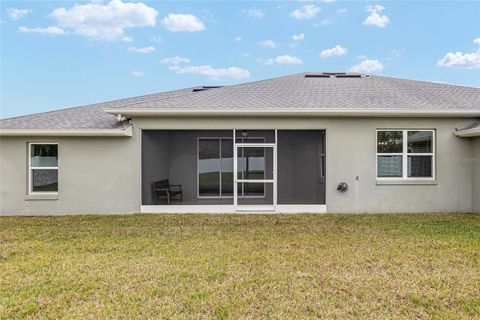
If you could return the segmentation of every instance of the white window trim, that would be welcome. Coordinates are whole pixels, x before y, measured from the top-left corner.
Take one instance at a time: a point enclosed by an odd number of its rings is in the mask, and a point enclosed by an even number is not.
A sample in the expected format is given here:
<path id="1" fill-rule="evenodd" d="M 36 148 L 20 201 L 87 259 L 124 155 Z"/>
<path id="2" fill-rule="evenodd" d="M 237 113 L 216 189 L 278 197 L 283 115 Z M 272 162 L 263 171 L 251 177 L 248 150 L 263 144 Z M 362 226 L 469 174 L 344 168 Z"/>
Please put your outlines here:
<path id="1" fill-rule="evenodd" d="M 375 161 L 376 165 L 375 169 L 376 181 L 393 181 L 397 180 L 402 181 L 426 181 L 424 180 L 432 181 L 436 179 L 436 129 L 377 129 L 375 135 L 375 146 L 376 156 Z M 385 131 L 402 131 L 402 153 L 378 153 L 378 132 L 383 132 Z M 432 132 L 432 153 L 408 153 L 408 131 L 413 131 Z M 402 177 L 378 177 L 378 156 L 402 156 Z M 408 177 L 408 156 L 432 156 L 432 177 Z"/>
<path id="2" fill-rule="evenodd" d="M 58 190 L 55 192 L 45 192 L 33 191 L 32 189 L 33 185 L 32 184 L 33 175 L 32 174 L 33 170 L 57 170 L 57 187 L 58 185 L 59 169 L 59 165 L 58 160 L 59 162 L 58 151 L 59 153 L 58 143 L 52 142 L 29 142 L 28 145 L 28 195 L 58 195 Z M 58 158 L 56 167 L 32 167 L 32 163 L 31 162 L 32 158 L 31 155 L 32 145 L 57 145 L 57 156 Z"/>
<path id="3" fill-rule="evenodd" d="M 197 199 L 231 199 L 235 197 L 233 195 L 229 196 L 225 195 L 222 195 L 222 184 L 221 173 L 220 178 L 219 185 L 220 191 L 218 196 L 201 196 L 199 191 L 199 144 L 200 140 L 219 140 L 220 144 L 219 148 L 220 156 L 222 151 L 222 145 L 221 140 L 232 140 L 233 142 L 233 137 L 206 136 L 208 137 L 198 137 L 197 140 L 197 158 L 196 156 L 197 168 L 196 176 L 197 182 L 197 189 L 196 187 L 197 195 Z M 243 189 L 242 191 L 242 195 L 238 196 L 241 198 L 255 199 L 256 198 L 265 198 L 266 196 L 265 190 L 266 184 L 265 186 L 263 195 L 255 196 L 244 195 Z M 255 143 L 245 143 L 245 147 L 255 147 Z M 265 142 L 265 137 L 248 137 L 248 139 L 263 139 Z M 222 161 L 220 161 L 220 172 L 223 172 Z M 236 137 L 236 139 L 245 139 L 242 137 Z M 252 181 L 252 183 L 261 183 L 256 181 Z M 265 146 L 261 143 L 261 147 Z M 237 143 L 238 146 L 242 143 Z M 247 182 L 245 181 L 239 181 L 242 182 Z"/>

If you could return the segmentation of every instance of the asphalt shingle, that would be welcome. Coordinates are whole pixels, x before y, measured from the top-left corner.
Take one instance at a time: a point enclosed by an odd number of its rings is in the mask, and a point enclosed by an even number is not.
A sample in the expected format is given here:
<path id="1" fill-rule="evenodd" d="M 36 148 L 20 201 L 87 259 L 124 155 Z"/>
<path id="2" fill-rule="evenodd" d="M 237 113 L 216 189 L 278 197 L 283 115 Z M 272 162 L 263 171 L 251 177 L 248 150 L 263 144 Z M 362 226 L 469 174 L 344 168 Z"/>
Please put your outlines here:
<path id="1" fill-rule="evenodd" d="M 353 109 L 390 110 L 480 110 L 480 89 L 428 82 L 376 76 L 357 78 L 315 78 L 305 77 L 305 73 L 301 73 L 277 78 L 230 86 L 182 95 L 159 101 L 146 101 L 129 105 L 119 106 L 118 109 L 160 109 L 233 110 L 246 111 L 254 109 L 268 110 L 273 109 Z"/>
<path id="2" fill-rule="evenodd" d="M 338 78 L 305 77 L 306 72 L 277 78 L 199 91 L 189 88 L 112 101 L 79 107 L 0 120 L 0 129 L 75 130 L 76 129 L 121 129 L 129 125 L 125 122 L 119 122 L 115 116 L 104 112 L 105 109 L 118 109 L 119 113 L 126 109 L 145 110 L 231 110 L 247 113 L 252 110 L 298 110 L 302 109 L 317 110 L 329 109 L 362 110 L 411 110 L 452 111 L 461 110 L 478 112 L 480 118 L 480 89 L 438 83 L 374 76 L 355 78 Z"/>
<path id="3" fill-rule="evenodd" d="M 134 104 L 144 103 L 147 101 L 158 101 L 178 95 L 192 92 L 193 88 L 188 88 L 177 90 L 124 99 L 71 108 L 52 111 L 0 120 L 0 129 L 44 130 L 75 130 L 98 129 L 123 129 L 129 126 L 128 122 L 122 121 L 117 121 L 116 115 L 107 114 L 104 110 L 105 108 L 118 107 Z"/>

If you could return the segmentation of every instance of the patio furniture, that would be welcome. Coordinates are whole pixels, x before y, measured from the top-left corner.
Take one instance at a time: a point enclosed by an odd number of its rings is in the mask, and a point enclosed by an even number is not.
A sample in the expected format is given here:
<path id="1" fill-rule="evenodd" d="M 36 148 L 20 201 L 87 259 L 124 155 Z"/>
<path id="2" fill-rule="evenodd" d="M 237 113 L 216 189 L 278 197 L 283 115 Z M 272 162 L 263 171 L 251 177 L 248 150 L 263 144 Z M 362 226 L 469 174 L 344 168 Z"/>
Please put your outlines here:
<path id="1" fill-rule="evenodd" d="M 152 183 L 152 187 L 153 195 L 155 203 L 162 199 L 166 199 L 168 205 L 173 200 L 178 200 L 183 201 L 182 185 L 176 184 L 170 184 L 168 179 L 157 181 Z M 176 199 L 172 198 L 176 196 L 180 197 Z"/>

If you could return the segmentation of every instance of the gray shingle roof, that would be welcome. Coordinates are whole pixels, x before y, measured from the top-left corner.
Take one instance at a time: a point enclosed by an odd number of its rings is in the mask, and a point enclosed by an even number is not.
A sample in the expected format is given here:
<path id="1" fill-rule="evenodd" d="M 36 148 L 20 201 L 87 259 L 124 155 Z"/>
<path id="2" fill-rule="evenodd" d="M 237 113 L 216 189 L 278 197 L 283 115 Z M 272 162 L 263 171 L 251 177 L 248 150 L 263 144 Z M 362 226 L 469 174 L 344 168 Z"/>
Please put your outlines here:
<path id="1" fill-rule="evenodd" d="M 147 101 L 158 101 L 181 94 L 191 93 L 193 88 L 187 88 L 178 90 L 152 94 L 130 98 L 83 106 L 40 113 L 12 118 L 0 120 L 0 129 L 44 130 L 77 130 L 100 129 L 123 129 L 129 126 L 128 122 L 117 121 L 116 116 L 102 111 L 106 108 L 119 107 L 127 105 L 143 103 Z"/>
<path id="2" fill-rule="evenodd" d="M 136 104 L 120 106 L 117 109 L 157 109 L 234 110 L 245 111 L 259 109 L 263 110 L 276 109 L 341 109 L 350 110 L 354 109 L 393 110 L 480 110 L 480 89 L 437 83 L 401 79 L 378 76 L 355 78 L 306 78 L 305 73 L 301 73 L 272 79 L 225 87 L 182 95 L 159 101 L 146 101 Z"/>
<path id="3" fill-rule="evenodd" d="M 115 116 L 103 110 L 118 110 L 119 114 L 124 110 L 191 110 L 195 111 L 212 110 L 231 110 L 247 113 L 254 110 L 298 110 L 302 109 L 321 110 L 331 109 L 358 110 L 437 110 L 456 111 L 460 110 L 478 112 L 480 117 L 480 89 L 444 84 L 376 76 L 357 78 L 308 78 L 302 73 L 277 78 L 194 92 L 193 88 L 189 88 L 78 107 L 0 120 L 0 129 L 39 130 L 123 129 L 129 126 L 127 122 L 119 122 Z"/>

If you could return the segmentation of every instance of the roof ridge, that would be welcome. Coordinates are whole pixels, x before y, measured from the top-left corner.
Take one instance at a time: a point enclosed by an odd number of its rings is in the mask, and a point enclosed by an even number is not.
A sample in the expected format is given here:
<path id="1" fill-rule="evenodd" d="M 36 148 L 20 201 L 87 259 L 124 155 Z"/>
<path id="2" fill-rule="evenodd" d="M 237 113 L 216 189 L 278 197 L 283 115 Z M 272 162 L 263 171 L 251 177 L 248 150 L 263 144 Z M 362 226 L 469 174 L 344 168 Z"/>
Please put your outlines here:
<path id="1" fill-rule="evenodd" d="M 263 79 L 247 82 L 240 83 L 232 85 L 228 85 L 222 86 L 218 88 L 215 88 L 215 92 L 221 91 L 224 89 L 228 89 L 242 86 L 249 85 L 257 83 L 270 81 L 279 79 L 284 78 L 292 77 L 306 74 L 308 72 L 301 72 L 303 73 L 299 73 L 284 75 L 272 78 Z M 214 92 L 209 90 L 206 90 L 197 92 L 199 94 L 209 92 Z"/>
<path id="2" fill-rule="evenodd" d="M 248 82 L 236 84 L 235 85 L 225 86 L 217 89 L 232 88 L 237 87 L 245 85 L 255 84 L 256 83 L 269 81 L 276 80 L 283 78 L 285 78 L 297 76 L 306 74 L 309 72 L 303 72 L 299 73 L 284 75 L 272 78 L 264 79 Z"/>
<path id="3" fill-rule="evenodd" d="M 299 75 L 306 74 L 306 72 L 302 72 L 304 73 L 300 73 L 285 75 L 273 78 L 264 79 L 253 81 L 241 83 L 233 85 L 229 85 L 219 86 L 218 88 L 214 88 L 206 90 L 194 92 L 197 95 L 207 94 L 205 93 L 215 91 L 215 92 L 222 91 L 222 89 L 226 89 L 233 88 L 246 85 L 255 84 L 255 83 L 269 81 L 283 78 L 288 77 L 298 76 Z M 186 94 L 177 94 L 179 95 L 174 95 L 166 97 L 159 99 L 151 100 L 151 102 L 162 101 L 179 97 Z M 143 102 L 135 102 L 137 103 L 128 104 L 116 107 L 112 107 L 112 109 L 119 108 L 141 104 Z M 186 88 L 182 90 L 193 89 L 200 87 L 204 87 L 205 85 L 201 86 Z M 162 92 L 163 93 L 173 92 L 177 90 L 172 90 L 174 91 Z"/>
<path id="4" fill-rule="evenodd" d="M 31 113 L 33 114 L 21 115 L 8 118 L 0 119 L 0 121 L 16 119 L 26 117 L 34 116 L 51 113 L 56 112 L 72 110 L 76 109 L 94 107 L 102 104 L 109 103 L 113 103 L 118 101 L 127 100 L 146 97 L 151 96 L 156 94 L 169 93 L 177 91 L 192 89 L 200 86 L 193 86 L 195 87 L 184 88 L 166 91 L 161 92 L 157 92 L 148 94 L 125 98 L 111 100 L 78 106 L 73 107 L 69 107 L 58 109 L 41 112 Z M 124 106 L 132 105 L 134 104 L 127 104 Z"/>
<path id="5" fill-rule="evenodd" d="M 469 86 L 454 84 L 447 83 L 435 81 L 430 81 L 418 79 L 414 79 L 395 77 L 391 76 L 377 75 L 370 75 L 370 77 L 382 78 L 389 79 L 399 80 L 413 82 L 418 82 L 432 84 L 443 85 L 456 87 L 472 89 L 480 89 L 480 87 Z"/>
<path id="6" fill-rule="evenodd" d="M 163 92 L 159 92 L 154 94 L 159 94 L 172 92 L 179 91 L 186 91 L 188 92 L 183 93 L 179 93 L 179 94 L 161 98 L 152 100 L 150 101 L 161 101 L 182 96 L 188 93 L 192 93 L 195 88 L 203 87 L 201 86 L 195 86 L 197 87 L 192 87 L 181 89 Z M 113 109 L 118 108 L 122 108 L 127 106 L 131 106 L 143 103 L 145 101 L 140 101 L 142 102 L 137 102 L 123 105 L 115 107 L 112 107 Z M 203 91 L 199 91 L 195 93 L 199 93 L 203 92 Z M 188 90 L 193 90 L 191 91 L 187 91 Z M 204 90 L 204 91 L 208 91 L 209 90 Z M 217 88 L 215 89 L 219 89 L 221 88 Z"/>
<path id="7" fill-rule="evenodd" d="M 85 105 L 73 107 L 68 107 L 60 109 L 51 110 L 42 112 L 38 112 L 30 114 L 17 116 L 12 117 L 8 118 L 0 119 L 0 122 L 7 120 L 11 120 L 21 118 L 33 116 L 36 116 L 51 113 L 62 111 L 66 111 L 70 110 L 83 108 L 86 107 L 92 107 L 100 103 L 95 103 L 97 104 Z"/>

